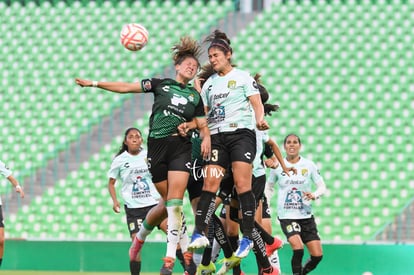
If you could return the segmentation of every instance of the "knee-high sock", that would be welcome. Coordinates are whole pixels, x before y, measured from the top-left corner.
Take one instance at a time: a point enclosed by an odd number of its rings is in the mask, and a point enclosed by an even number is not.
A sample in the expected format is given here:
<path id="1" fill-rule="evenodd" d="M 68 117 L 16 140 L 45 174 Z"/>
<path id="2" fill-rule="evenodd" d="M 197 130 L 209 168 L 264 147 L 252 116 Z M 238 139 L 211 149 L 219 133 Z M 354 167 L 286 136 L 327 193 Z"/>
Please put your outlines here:
<path id="1" fill-rule="evenodd" d="M 182 222 L 182 215 L 181 217 L 183 201 L 179 199 L 173 199 L 165 202 L 168 215 L 167 222 L 167 250 L 166 257 L 176 258 L 176 253 L 177 245 L 180 239 Z"/>
<path id="2" fill-rule="evenodd" d="M 238 194 L 239 197 L 240 209 L 242 213 L 242 222 L 240 226 L 242 227 L 241 231 L 243 232 L 243 236 L 247 237 L 251 239 L 252 239 L 252 233 L 254 226 L 255 211 L 256 207 L 255 199 L 254 195 L 252 191 L 248 191 L 241 194 Z"/>
<path id="3" fill-rule="evenodd" d="M 202 262 L 201 262 L 204 266 L 208 266 L 210 264 L 212 257 L 211 258 L 212 249 L 211 245 L 210 245 L 205 248 L 203 253 Z M 215 225 L 213 220 L 211 219 L 208 225 L 207 236 L 208 239 L 210 244 L 212 244 L 214 240 L 215 229 Z"/>
<path id="4" fill-rule="evenodd" d="M 293 250 L 293 255 L 291 260 L 291 264 L 292 270 L 293 275 L 301 275 L 302 273 L 302 261 L 304 253 L 304 250 L 302 249 L 296 249 L 298 250 Z"/>
<path id="5" fill-rule="evenodd" d="M 252 232 L 252 238 L 254 245 L 254 246 L 253 250 L 256 257 L 257 262 L 260 267 L 265 270 L 272 266 L 271 265 L 268 258 L 266 254 L 265 244 L 258 231 L 255 227 Z"/>
<path id="6" fill-rule="evenodd" d="M 214 228 L 215 238 L 220 245 L 223 250 L 223 255 L 227 258 L 231 257 L 233 253 L 233 250 L 229 240 L 225 232 L 223 225 L 218 217 L 214 214 L 212 217 L 212 219 L 214 223 Z"/>
<path id="7" fill-rule="evenodd" d="M 304 275 L 307 274 L 316 268 L 319 263 L 322 259 L 323 256 L 313 256 L 311 255 L 309 260 L 306 263 L 303 268 L 302 274 Z"/>
<path id="8" fill-rule="evenodd" d="M 265 243 L 268 244 L 272 244 L 274 241 L 274 237 L 271 235 L 265 230 L 264 230 L 262 226 L 255 221 L 255 223 L 254 221 L 255 226 L 260 234 L 260 235 Z"/>
<path id="9" fill-rule="evenodd" d="M 206 191 L 202 191 L 199 202 L 197 206 L 197 210 L 195 216 L 195 227 L 197 232 L 201 233 L 205 232 L 206 229 L 213 214 L 215 210 L 215 202 L 216 194 L 212 192 Z"/>
<path id="10" fill-rule="evenodd" d="M 130 271 L 131 275 L 139 275 L 141 270 L 141 262 L 131 261 L 130 264 Z"/>

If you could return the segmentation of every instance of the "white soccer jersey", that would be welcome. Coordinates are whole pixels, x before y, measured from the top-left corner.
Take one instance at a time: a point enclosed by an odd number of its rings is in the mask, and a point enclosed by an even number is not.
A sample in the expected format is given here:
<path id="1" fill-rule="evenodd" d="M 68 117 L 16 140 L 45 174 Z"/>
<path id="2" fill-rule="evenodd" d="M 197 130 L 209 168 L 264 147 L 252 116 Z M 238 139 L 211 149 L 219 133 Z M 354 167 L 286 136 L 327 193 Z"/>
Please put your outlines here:
<path id="1" fill-rule="evenodd" d="M 256 134 L 256 154 L 255 158 L 253 162 L 253 174 L 256 178 L 257 177 L 265 175 L 266 172 L 265 167 L 263 161 L 261 157 L 263 153 L 264 149 L 264 144 L 269 141 L 270 137 L 269 139 L 268 131 L 262 131 L 257 129 L 255 130 Z"/>
<path id="2" fill-rule="evenodd" d="M 300 160 L 296 163 L 292 164 L 285 159 L 286 167 L 295 167 L 298 173 L 295 175 L 291 172 L 289 176 L 284 173 L 279 164 L 277 169 L 272 169 L 269 175 L 268 183 L 273 184 L 278 183 L 278 203 L 277 207 L 278 217 L 281 219 L 301 219 L 310 218 L 312 214 L 311 201 L 304 199 L 304 192 L 312 192 L 312 183 L 322 187 L 323 191 L 325 187 L 323 179 L 319 172 L 316 165 L 310 160 L 300 157 Z"/>
<path id="3" fill-rule="evenodd" d="M 210 130 L 214 135 L 214 131 L 225 132 L 229 132 L 234 131 L 239 128 L 245 128 L 254 130 L 255 126 L 253 117 L 254 113 L 249 101 L 248 97 L 259 93 L 258 87 L 256 82 L 247 72 L 234 68 L 229 73 L 224 76 L 220 76 L 215 74 L 208 78 L 208 79 L 203 86 L 201 94 L 204 105 L 209 107 L 208 120 L 208 125 Z"/>
<path id="4" fill-rule="evenodd" d="M 12 176 L 12 171 L 1 161 L 0 162 L 0 175 L 1 173 L 4 177 L 8 178 L 11 174 Z M 2 205 L 2 202 L 0 197 L 0 205 Z"/>
<path id="5" fill-rule="evenodd" d="M 109 171 L 108 172 L 108 177 L 118 180 L 122 183 L 121 194 L 124 201 L 128 208 L 140 208 L 150 206 L 158 203 L 160 196 L 155 187 L 152 181 L 152 178 L 147 165 L 147 150 L 143 150 L 137 155 L 131 155 L 126 151 L 114 158 Z"/>

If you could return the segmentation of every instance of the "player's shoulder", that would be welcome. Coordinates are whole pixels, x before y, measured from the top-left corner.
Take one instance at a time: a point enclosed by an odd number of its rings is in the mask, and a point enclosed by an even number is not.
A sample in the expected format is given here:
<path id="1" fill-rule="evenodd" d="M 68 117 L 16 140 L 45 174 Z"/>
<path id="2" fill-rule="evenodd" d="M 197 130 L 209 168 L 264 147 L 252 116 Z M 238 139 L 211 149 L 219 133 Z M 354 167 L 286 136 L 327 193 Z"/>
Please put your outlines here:
<path id="1" fill-rule="evenodd" d="M 232 74 L 236 75 L 237 77 L 244 78 L 248 78 L 246 79 L 252 78 L 253 80 L 253 78 L 250 72 L 247 71 L 236 67 L 237 68 L 233 68 Z"/>
<path id="2" fill-rule="evenodd" d="M 302 156 L 301 155 L 301 159 L 300 159 L 303 165 L 311 167 L 316 167 L 316 165 L 314 161 L 308 158 L 306 158 Z"/>

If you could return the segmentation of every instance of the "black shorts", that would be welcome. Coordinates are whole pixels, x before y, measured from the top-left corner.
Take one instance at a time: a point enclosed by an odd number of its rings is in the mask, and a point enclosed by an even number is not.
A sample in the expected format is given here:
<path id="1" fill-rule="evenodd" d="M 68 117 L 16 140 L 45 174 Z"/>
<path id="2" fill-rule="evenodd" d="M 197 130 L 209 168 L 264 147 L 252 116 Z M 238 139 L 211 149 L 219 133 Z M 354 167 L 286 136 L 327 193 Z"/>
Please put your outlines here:
<path id="1" fill-rule="evenodd" d="M 189 172 L 191 167 L 191 156 L 192 144 L 189 137 L 173 136 L 169 136 L 169 137 L 157 139 L 151 138 L 148 139 L 148 166 L 151 173 L 153 182 L 156 183 L 166 180 L 168 175 L 168 171 L 182 171 Z"/>
<path id="2" fill-rule="evenodd" d="M 316 223 L 313 216 L 311 218 L 303 219 L 279 219 L 282 230 L 287 238 L 287 239 L 292 236 L 299 234 L 302 240 L 302 242 L 306 244 L 307 242 L 315 240 L 320 240 L 317 228 Z"/>
<path id="3" fill-rule="evenodd" d="M 4 228 L 4 223 L 3 218 L 4 220 L 3 216 L 2 205 L 0 205 L 0 228 Z"/>
<path id="4" fill-rule="evenodd" d="M 254 130 L 244 129 L 239 129 L 233 132 L 228 132 L 218 133 L 211 136 L 211 146 L 212 150 L 211 157 L 208 164 L 218 165 L 224 168 L 230 167 L 231 163 L 235 161 L 240 161 L 252 164 L 256 154 L 256 136 Z"/>
<path id="5" fill-rule="evenodd" d="M 263 199 L 264 195 L 264 191 L 266 182 L 266 175 L 261 175 L 263 176 L 255 177 L 253 175 L 252 180 L 252 191 L 255 197 L 256 201 L 256 205 L 258 205 L 259 201 Z"/>
<path id="6" fill-rule="evenodd" d="M 128 229 L 131 235 L 138 232 L 140 227 L 141 227 L 142 223 L 145 218 L 147 214 L 155 205 L 150 206 L 142 208 L 128 208 L 125 204 L 124 207 L 126 215 L 126 218 Z"/>

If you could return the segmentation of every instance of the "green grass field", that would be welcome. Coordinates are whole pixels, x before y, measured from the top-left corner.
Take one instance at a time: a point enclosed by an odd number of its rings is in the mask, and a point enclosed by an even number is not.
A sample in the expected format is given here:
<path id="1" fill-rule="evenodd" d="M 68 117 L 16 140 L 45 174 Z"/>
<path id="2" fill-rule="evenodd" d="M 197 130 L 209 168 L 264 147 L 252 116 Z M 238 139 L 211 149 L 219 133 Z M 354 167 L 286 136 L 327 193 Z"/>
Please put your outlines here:
<path id="1" fill-rule="evenodd" d="M 10 271 L 6 270 L 8 271 L 0 271 L 0 275 L 52 275 L 76 275 L 74 274 L 80 275 L 78 274 L 87 275 L 128 275 L 131 273 L 125 272 L 77 272 L 57 271 Z M 141 275 L 157 275 L 160 273 L 143 273 L 142 271 Z M 178 273 L 177 273 L 173 275 L 182 275 Z"/>
<path id="2" fill-rule="evenodd" d="M 0 271 L 1 275 L 30 275 L 72 275 L 76 274 L 89 275 L 129 275 L 129 273 L 121 272 L 78 272 L 58 271 L 10 271 L 6 270 L 8 271 Z M 157 275 L 157 273 L 141 273 L 141 275 Z"/>

